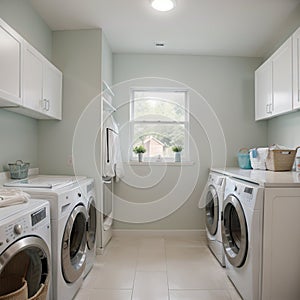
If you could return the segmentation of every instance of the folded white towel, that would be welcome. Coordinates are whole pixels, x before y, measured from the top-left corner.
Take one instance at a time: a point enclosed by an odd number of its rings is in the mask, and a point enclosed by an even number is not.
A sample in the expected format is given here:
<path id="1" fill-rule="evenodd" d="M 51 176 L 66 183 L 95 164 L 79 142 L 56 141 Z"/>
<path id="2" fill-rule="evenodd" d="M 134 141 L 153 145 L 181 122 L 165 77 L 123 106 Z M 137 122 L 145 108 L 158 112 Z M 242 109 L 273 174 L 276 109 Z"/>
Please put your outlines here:
<path id="1" fill-rule="evenodd" d="M 0 207 L 5 207 L 20 204 L 27 202 L 30 199 L 30 195 L 20 190 L 14 189 L 0 189 Z"/>

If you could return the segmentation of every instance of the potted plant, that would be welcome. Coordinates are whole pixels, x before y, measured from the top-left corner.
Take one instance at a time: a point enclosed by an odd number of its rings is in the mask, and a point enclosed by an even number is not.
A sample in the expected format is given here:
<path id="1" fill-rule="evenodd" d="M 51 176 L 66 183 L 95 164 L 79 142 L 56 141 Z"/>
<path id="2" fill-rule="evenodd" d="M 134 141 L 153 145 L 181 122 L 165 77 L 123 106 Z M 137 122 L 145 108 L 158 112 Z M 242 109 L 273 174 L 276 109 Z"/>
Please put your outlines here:
<path id="1" fill-rule="evenodd" d="M 137 146 L 133 149 L 134 150 L 132 151 L 138 155 L 138 161 L 141 162 L 142 162 L 143 158 L 143 155 L 146 151 L 145 147 L 142 145 L 138 146 Z"/>
<path id="2" fill-rule="evenodd" d="M 172 151 L 175 152 L 175 162 L 181 162 L 181 152 L 183 149 L 183 147 L 182 146 L 178 146 L 176 145 L 172 147 Z"/>

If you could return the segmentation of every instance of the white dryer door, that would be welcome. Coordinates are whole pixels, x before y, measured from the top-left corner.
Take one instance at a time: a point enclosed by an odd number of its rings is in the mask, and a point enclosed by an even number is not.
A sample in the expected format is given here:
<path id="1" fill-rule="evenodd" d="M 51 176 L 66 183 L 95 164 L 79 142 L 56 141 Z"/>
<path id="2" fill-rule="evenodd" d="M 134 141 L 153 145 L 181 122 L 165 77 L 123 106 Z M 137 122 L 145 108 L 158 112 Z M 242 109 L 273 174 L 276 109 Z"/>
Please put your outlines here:
<path id="1" fill-rule="evenodd" d="M 232 266 L 237 267 L 242 267 L 247 257 L 248 249 L 248 236 L 247 225 L 244 212 L 242 207 L 238 199 L 233 195 L 229 195 L 225 200 L 223 206 L 222 234 L 223 247 L 224 247 L 226 257 Z"/>
<path id="2" fill-rule="evenodd" d="M 75 282 L 79 278 L 83 272 L 86 264 L 86 227 L 87 217 L 86 208 L 82 205 L 77 205 L 73 210 L 69 218 L 65 227 L 62 243 L 61 252 L 62 269 L 64 278 L 65 278 L 66 282 L 71 283 Z"/>
<path id="3" fill-rule="evenodd" d="M 207 192 L 206 199 L 205 213 L 206 213 L 205 217 L 206 227 L 210 234 L 213 236 L 216 234 L 218 228 L 219 216 L 219 200 L 217 192 L 214 186 L 210 185 Z"/>

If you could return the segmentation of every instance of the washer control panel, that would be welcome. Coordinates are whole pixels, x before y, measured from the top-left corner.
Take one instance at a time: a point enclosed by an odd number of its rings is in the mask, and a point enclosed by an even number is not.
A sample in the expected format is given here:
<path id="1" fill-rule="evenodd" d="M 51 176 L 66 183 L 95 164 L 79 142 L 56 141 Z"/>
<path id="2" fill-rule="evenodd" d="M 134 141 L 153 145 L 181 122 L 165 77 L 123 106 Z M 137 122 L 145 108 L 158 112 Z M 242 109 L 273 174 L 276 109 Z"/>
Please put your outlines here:
<path id="1" fill-rule="evenodd" d="M 252 209 L 254 209 L 256 205 L 257 194 L 258 192 L 259 187 L 253 184 L 246 182 L 244 182 L 237 180 L 228 179 L 226 182 L 225 194 L 225 198 L 229 195 L 231 194 L 235 196 L 241 202 L 248 207 Z"/>
<path id="2" fill-rule="evenodd" d="M 0 233 L 0 245 L 3 244 L 8 244 L 17 239 L 24 234 L 26 234 L 31 228 L 29 221 L 28 223 L 28 218 L 25 217 L 27 216 L 25 216 L 18 219 L 13 222 L 8 223 L 4 228 L 4 236 L 5 234 L 4 238 L 1 232 Z"/>
<path id="3" fill-rule="evenodd" d="M 0 254 L 4 250 L 10 245 L 21 238 L 25 236 L 33 234 L 48 224 L 50 229 L 50 224 L 49 211 L 46 206 L 42 206 L 42 207 L 34 209 L 30 211 L 25 212 L 14 215 L 13 214 L 8 218 L 0 223 Z"/>

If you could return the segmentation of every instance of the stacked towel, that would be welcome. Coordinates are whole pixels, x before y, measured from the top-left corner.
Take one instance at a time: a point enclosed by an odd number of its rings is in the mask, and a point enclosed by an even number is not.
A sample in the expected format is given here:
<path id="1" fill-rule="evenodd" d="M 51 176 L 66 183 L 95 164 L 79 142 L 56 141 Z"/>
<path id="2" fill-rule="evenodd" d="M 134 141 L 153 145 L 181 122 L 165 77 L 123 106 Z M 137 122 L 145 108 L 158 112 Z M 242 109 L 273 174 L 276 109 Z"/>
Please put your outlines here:
<path id="1" fill-rule="evenodd" d="M 30 195 L 20 190 L 14 189 L 7 189 L 4 188 L 0 189 L 0 207 L 4 207 L 9 206 L 20 204 L 27 202 L 30 198 Z"/>

